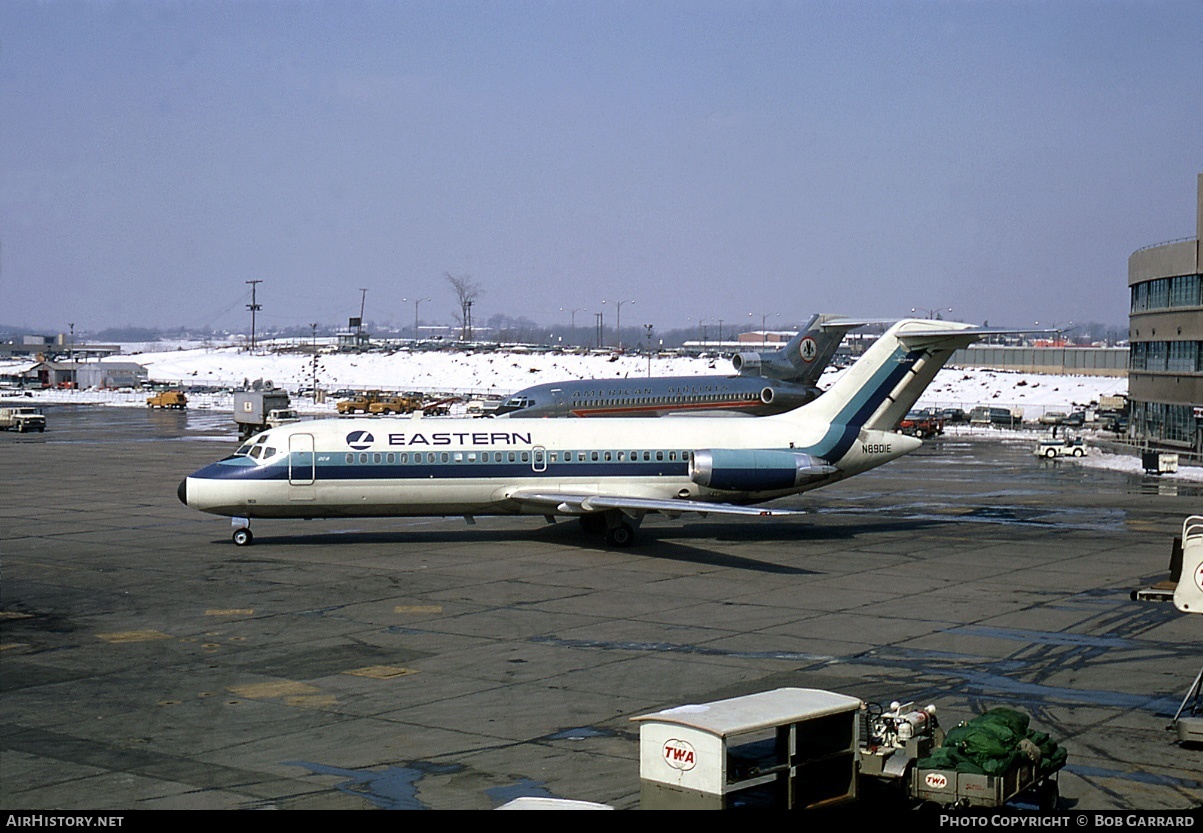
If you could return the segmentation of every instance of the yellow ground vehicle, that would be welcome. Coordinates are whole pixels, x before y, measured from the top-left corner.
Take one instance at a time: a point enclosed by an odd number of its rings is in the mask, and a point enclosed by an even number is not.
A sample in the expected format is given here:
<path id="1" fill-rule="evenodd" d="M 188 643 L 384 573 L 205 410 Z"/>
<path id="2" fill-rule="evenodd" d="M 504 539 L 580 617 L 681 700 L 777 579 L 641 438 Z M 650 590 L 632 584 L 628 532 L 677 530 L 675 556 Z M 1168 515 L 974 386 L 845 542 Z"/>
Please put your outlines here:
<path id="1" fill-rule="evenodd" d="M 339 401 L 336 406 L 337 413 L 341 415 L 348 414 L 353 414 L 361 412 L 365 414 L 370 413 L 370 406 L 380 398 L 378 392 L 370 391 L 369 392 L 358 394 L 345 400 Z"/>
<path id="2" fill-rule="evenodd" d="M 147 399 L 147 406 L 153 409 L 159 408 L 168 409 L 183 409 L 187 407 L 187 398 L 183 391 L 175 390 L 166 390 L 157 393 Z"/>
<path id="3" fill-rule="evenodd" d="M 368 412 L 372 414 L 407 414 L 422 409 L 422 398 L 400 395 L 382 397 L 369 405 Z"/>

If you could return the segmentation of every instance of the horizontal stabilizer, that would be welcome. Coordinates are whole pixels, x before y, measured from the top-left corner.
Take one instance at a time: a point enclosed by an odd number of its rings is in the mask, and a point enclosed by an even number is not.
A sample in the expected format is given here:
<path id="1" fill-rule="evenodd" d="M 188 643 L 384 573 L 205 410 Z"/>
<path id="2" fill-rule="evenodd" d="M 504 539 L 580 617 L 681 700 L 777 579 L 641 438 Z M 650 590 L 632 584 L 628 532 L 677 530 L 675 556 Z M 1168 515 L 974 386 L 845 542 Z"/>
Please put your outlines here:
<path id="1" fill-rule="evenodd" d="M 1040 335 L 1055 336 L 1064 331 L 1051 329 L 1011 328 L 987 327 L 967 327 L 955 331 L 957 336 L 971 336 L 974 341 L 993 336 L 1024 335 Z M 909 344 L 913 340 L 926 337 L 935 338 L 949 338 L 950 332 L 946 329 L 936 329 L 924 330 L 920 327 L 900 334 L 899 338 Z"/>

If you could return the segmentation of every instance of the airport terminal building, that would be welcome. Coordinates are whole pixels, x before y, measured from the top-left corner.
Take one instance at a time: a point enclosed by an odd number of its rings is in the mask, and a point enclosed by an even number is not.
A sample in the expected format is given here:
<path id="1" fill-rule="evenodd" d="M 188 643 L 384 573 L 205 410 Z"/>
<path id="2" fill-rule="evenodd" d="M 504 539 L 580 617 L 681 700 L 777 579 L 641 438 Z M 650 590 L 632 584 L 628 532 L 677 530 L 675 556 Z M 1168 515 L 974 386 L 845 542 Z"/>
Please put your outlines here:
<path id="1" fill-rule="evenodd" d="M 1199 174 L 1197 186 L 1197 228 L 1195 237 L 1144 247 L 1129 257 L 1130 317 L 1129 395 L 1131 411 L 1131 439 L 1145 446 L 1203 456 L 1203 250 L 1203 174 Z"/>

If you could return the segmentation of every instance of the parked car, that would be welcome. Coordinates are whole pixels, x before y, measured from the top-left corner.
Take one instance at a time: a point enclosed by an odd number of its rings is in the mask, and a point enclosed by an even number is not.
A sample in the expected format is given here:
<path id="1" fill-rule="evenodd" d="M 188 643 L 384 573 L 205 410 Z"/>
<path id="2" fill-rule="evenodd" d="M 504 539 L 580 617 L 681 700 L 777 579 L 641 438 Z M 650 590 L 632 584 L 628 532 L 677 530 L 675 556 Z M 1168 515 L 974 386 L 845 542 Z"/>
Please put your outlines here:
<path id="1" fill-rule="evenodd" d="M 930 438 L 943 433 L 944 429 L 944 423 L 937 409 L 929 408 L 910 412 L 899 422 L 898 431 L 903 434 L 924 439 Z"/>
<path id="2" fill-rule="evenodd" d="M 1086 420 L 1086 414 L 1082 411 L 1076 411 L 1071 413 L 1064 419 L 1063 424 L 1069 426 L 1083 426 Z"/>
<path id="3" fill-rule="evenodd" d="M 971 410 L 969 420 L 971 424 L 982 425 L 999 425 L 1013 427 L 1022 422 L 1022 418 L 1014 414 L 1010 409 L 999 407 L 978 406 Z"/>
<path id="4" fill-rule="evenodd" d="M 1067 413 L 1060 411 L 1048 411 L 1041 415 L 1038 420 L 1040 424 L 1049 425 L 1059 425 L 1064 423 L 1067 417 Z"/>
<path id="5" fill-rule="evenodd" d="M 940 413 L 941 418 L 947 423 L 958 423 L 967 421 L 968 417 L 964 410 L 960 408 L 945 408 Z"/>

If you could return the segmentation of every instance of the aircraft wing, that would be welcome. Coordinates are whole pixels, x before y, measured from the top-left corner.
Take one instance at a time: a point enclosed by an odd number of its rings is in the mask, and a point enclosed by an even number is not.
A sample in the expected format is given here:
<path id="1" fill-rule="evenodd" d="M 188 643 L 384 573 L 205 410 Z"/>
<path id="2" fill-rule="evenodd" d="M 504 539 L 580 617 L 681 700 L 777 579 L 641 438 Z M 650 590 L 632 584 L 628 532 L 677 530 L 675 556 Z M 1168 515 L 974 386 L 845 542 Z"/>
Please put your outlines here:
<path id="1" fill-rule="evenodd" d="M 661 499 L 614 495 L 588 495 L 519 490 L 508 494 L 509 498 L 518 502 L 547 507 L 563 514 L 582 514 L 611 509 L 625 510 L 634 513 L 658 512 L 674 519 L 685 513 L 696 513 L 704 517 L 709 514 L 717 514 L 768 517 L 806 514 L 801 511 L 677 499 Z"/>

